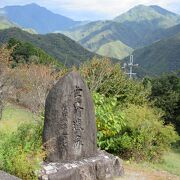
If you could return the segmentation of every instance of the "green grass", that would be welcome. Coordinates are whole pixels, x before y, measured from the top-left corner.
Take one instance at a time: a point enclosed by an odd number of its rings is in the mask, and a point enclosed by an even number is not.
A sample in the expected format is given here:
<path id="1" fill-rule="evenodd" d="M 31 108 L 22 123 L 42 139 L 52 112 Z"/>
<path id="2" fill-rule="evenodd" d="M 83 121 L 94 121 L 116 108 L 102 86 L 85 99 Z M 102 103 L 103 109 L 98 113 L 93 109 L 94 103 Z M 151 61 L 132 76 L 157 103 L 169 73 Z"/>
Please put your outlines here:
<path id="1" fill-rule="evenodd" d="M 17 105 L 7 104 L 3 112 L 2 119 L 0 121 L 0 131 L 9 131 L 11 132 L 17 129 L 18 126 L 22 123 L 30 122 L 31 121 L 35 119 L 35 116 L 29 111 L 28 110 L 18 106 Z"/>
<path id="2" fill-rule="evenodd" d="M 155 169 L 159 171 L 165 171 L 170 173 L 171 174 L 175 175 L 180 176 L 180 147 L 176 149 L 171 149 L 170 151 L 165 153 L 164 155 L 161 163 L 153 163 L 145 162 L 141 163 L 131 162 L 132 165 L 133 163 L 133 167 L 145 168 L 151 170 Z"/>
<path id="3" fill-rule="evenodd" d="M 154 168 L 170 172 L 170 173 L 180 176 L 180 148 L 178 149 L 176 149 L 172 150 L 164 155 L 163 160 L 163 162 L 158 164 L 154 164 L 152 165 Z"/>

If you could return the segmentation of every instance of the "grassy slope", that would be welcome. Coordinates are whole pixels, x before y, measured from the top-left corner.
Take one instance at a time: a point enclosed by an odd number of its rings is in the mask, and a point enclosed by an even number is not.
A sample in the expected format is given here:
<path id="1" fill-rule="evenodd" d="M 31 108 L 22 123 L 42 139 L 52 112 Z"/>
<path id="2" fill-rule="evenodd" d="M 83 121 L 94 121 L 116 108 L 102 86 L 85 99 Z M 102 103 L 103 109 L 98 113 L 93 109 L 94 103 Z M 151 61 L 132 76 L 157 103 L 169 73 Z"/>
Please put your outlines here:
<path id="1" fill-rule="evenodd" d="M 35 117 L 34 116 L 31 112 L 26 109 L 23 108 L 16 105 L 10 104 L 8 104 L 5 108 L 3 112 L 3 115 L 1 120 L 0 121 L 0 131 L 6 131 L 11 132 L 17 129 L 18 126 L 22 123 L 28 122 L 34 120 Z"/>
<path id="2" fill-rule="evenodd" d="M 122 59 L 127 56 L 131 54 L 133 50 L 133 49 L 127 46 L 120 41 L 112 41 L 114 42 L 110 42 L 103 45 L 96 51 L 98 54 L 103 55 L 108 57 L 112 57 L 120 59 Z"/>
<path id="3" fill-rule="evenodd" d="M 179 180 L 180 178 L 180 170 L 179 172 L 180 166 L 180 151 L 178 150 L 171 150 L 170 152 L 165 154 L 164 157 L 164 161 L 161 163 L 152 164 L 148 162 L 138 163 L 131 161 L 125 161 L 124 164 L 125 175 L 123 177 L 119 177 L 113 179 L 115 180 L 129 180 L 133 179 L 137 180 L 141 179 L 150 180 L 168 180 L 166 179 L 175 180 Z"/>
<path id="4" fill-rule="evenodd" d="M 43 35 L 31 34 L 21 30 L 17 28 L 10 28 L 12 29 L 1 30 L 0 33 L 0 43 L 4 43 L 8 41 L 11 38 L 16 38 L 16 39 L 29 42 L 38 47 L 42 49 L 47 53 L 61 62 L 69 66 L 74 65 L 78 65 L 83 62 L 88 60 L 95 56 L 95 54 L 85 49 L 80 45 L 74 41 L 67 37 L 61 34 L 51 34 Z"/>
<path id="5" fill-rule="evenodd" d="M 172 150 L 164 155 L 163 160 L 165 160 L 161 163 L 159 164 L 155 164 L 151 166 L 157 169 L 164 170 L 176 175 L 180 176 L 180 149 L 175 149 L 173 150 Z"/>

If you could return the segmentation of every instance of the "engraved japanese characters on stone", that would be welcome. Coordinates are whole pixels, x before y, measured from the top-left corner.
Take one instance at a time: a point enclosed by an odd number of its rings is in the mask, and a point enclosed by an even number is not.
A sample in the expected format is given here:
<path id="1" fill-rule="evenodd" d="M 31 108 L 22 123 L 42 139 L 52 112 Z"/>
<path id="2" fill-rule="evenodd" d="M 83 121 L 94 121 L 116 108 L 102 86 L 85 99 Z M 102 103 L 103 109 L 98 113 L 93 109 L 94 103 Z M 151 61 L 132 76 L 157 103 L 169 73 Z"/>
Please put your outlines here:
<path id="1" fill-rule="evenodd" d="M 83 132 L 82 123 L 82 112 L 84 109 L 82 106 L 82 89 L 80 87 L 76 86 L 74 92 L 74 109 L 75 119 L 73 121 L 73 129 L 74 145 L 75 151 L 77 151 L 77 153 L 81 151 L 81 147 L 83 144 L 82 139 L 81 135 L 82 137 L 82 130 Z"/>
<path id="2" fill-rule="evenodd" d="M 78 72 L 71 72 L 59 80 L 57 84 L 51 89 L 46 100 L 45 113 L 45 118 L 43 134 L 43 141 L 45 145 L 45 148 L 48 152 L 47 157 L 47 161 L 56 162 L 65 162 L 71 160 L 77 160 L 88 157 L 93 155 L 97 153 L 96 140 L 96 131 L 95 114 L 92 99 L 89 91 L 86 84 L 81 77 Z M 49 151 L 49 147 L 54 151 Z"/>

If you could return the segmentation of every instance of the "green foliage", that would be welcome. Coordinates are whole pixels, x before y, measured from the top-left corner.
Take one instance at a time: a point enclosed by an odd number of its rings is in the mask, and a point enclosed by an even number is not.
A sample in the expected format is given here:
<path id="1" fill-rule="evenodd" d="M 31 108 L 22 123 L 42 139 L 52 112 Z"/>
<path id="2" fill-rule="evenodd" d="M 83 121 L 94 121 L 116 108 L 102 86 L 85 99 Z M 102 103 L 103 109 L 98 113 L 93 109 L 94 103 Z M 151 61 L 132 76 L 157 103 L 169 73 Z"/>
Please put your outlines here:
<path id="1" fill-rule="evenodd" d="M 164 152 L 170 147 L 172 143 L 179 139 L 175 131 L 173 126 L 169 124 L 165 125 L 162 118 L 164 114 L 161 110 L 153 107 L 153 102 L 150 103 L 149 98 L 151 94 L 151 84 L 148 80 L 143 82 L 130 80 L 123 74 L 119 65 L 117 64 L 113 64 L 108 60 L 103 60 L 93 59 L 92 61 L 85 64 L 80 67 L 80 71 L 82 75 L 86 80 L 91 91 L 94 92 L 93 95 L 96 111 L 96 116 L 98 132 L 98 146 L 112 153 L 119 154 L 124 157 L 129 158 L 133 158 L 136 160 L 147 160 L 151 161 L 160 160 Z"/>
<path id="2" fill-rule="evenodd" d="M 129 80 L 129 78 L 128 77 L 124 75 L 119 64 L 113 64 L 110 60 L 106 59 L 102 59 L 102 60 L 95 58 L 93 60 L 88 62 L 81 65 L 79 70 L 82 76 L 86 81 L 88 85 L 91 92 L 97 92 L 101 94 L 103 94 L 108 97 L 110 96 L 111 97 L 116 96 L 118 100 L 118 103 L 122 106 L 124 106 L 130 103 L 133 104 L 138 104 L 140 105 L 147 102 L 148 101 L 148 97 L 150 93 L 150 89 L 149 88 L 145 88 L 143 84 L 141 82 L 137 81 Z"/>
<path id="3" fill-rule="evenodd" d="M 26 180 L 33 179 L 37 179 L 37 175 L 36 172 L 45 154 L 42 150 L 42 123 L 36 123 L 32 122 L 34 123 L 25 124 L 21 125 L 17 130 L 17 131 L 10 134 L 4 134 L 0 131 L 0 136 L 3 136 L 3 140 L 1 137 L 0 146 L 0 169 L 10 173 L 19 177 Z"/>
<path id="4" fill-rule="evenodd" d="M 157 107 L 162 109 L 165 113 L 164 118 L 166 123 L 171 123 L 175 125 L 176 129 L 179 133 L 180 135 L 180 78 L 177 72 L 172 74 L 170 74 L 164 75 L 158 78 L 155 78 L 151 80 L 150 81 L 152 85 L 152 93 L 150 97 L 151 99 Z"/>
<path id="5" fill-rule="evenodd" d="M 118 144 L 117 143 L 119 137 L 119 133 L 125 125 L 122 114 L 119 110 L 117 106 L 117 98 L 115 97 L 111 98 L 107 98 L 103 95 L 97 94 L 99 93 L 94 93 L 93 96 L 94 101 L 96 110 L 96 120 L 98 131 L 97 137 L 98 139 L 98 146 L 103 149 L 107 150 L 114 153 L 118 152 L 119 148 Z"/>
<path id="6" fill-rule="evenodd" d="M 28 64 L 32 63 L 41 64 L 47 65 L 52 64 L 57 66 L 60 65 L 57 60 L 50 56 L 41 49 L 36 47 L 30 43 L 28 42 L 22 42 L 13 38 L 11 38 L 8 42 L 8 48 L 13 48 L 13 51 L 11 55 L 13 59 L 13 66 L 16 66 L 16 64 L 23 63 Z"/>
<path id="7" fill-rule="evenodd" d="M 162 114 L 159 110 L 150 107 L 146 105 L 141 106 L 133 105 L 129 105 L 129 107 L 122 110 L 120 108 L 116 97 L 108 98 L 103 95 L 97 94 L 99 93 L 94 93 L 93 97 L 95 105 L 96 111 L 96 120 L 98 131 L 98 146 L 103 149 L 115 154 L 119 154 L 126 158 L 132 158 L 138 160 L 159 161 L 161 158 L 164 152 L 168 150 L 172 143 L 178 140 L 178 136 L 174 130 L 173 126 L 169 125 L 165 126 L 161 118 Z"/>
<path id="8" fill-rule="evenodd" d="M 125 118 L 126 126 L 123 130 L 121 136 L 122 136 L 122 140 L 120 146 L 123 150 L 120 152 L 124 152 L 127 157 L 132 157 L 136 159 L 137 160 L 141 160 L 158 161 L 162 156 L 164 152 L 168 150 L 172 143 L 177 141 L 179 138 L 172 125 L 164 125 L 164 121 L 163 123 L 162 118 L 163 113 L 159 110 L 148 106 L 148 105 L 139 106 L 135 105 L 130 105 L 128 108 L 123 111 Z M 123 138 L 124 135 L 127 138 Z"/>

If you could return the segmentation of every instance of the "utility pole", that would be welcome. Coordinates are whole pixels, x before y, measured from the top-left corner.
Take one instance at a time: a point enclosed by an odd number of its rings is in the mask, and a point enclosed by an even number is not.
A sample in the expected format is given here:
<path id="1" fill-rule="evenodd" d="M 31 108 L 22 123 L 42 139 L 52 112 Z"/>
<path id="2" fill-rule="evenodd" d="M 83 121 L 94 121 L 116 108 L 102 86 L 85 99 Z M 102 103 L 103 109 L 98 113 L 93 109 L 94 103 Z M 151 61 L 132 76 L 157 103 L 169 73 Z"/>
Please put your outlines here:
<path id="1" fill-rule="evenodd" d="M 130 71 L 125 73 L 128 74 L 131 80 L 133 77 L 133 75 L 136 75 L 136 73 L 133 73 L 133 67 L 137 67 L 139 65 L 137 64 L 133 64 L 134 62 L 133 63 L 134 59 L 133 55 L 130 55 L 130 62 L 128 63 L 124 63 L 124 66 L 121 68 L 125 69 L 126 72 L 126 69 L 130 69 L 128 70 Z"/>

